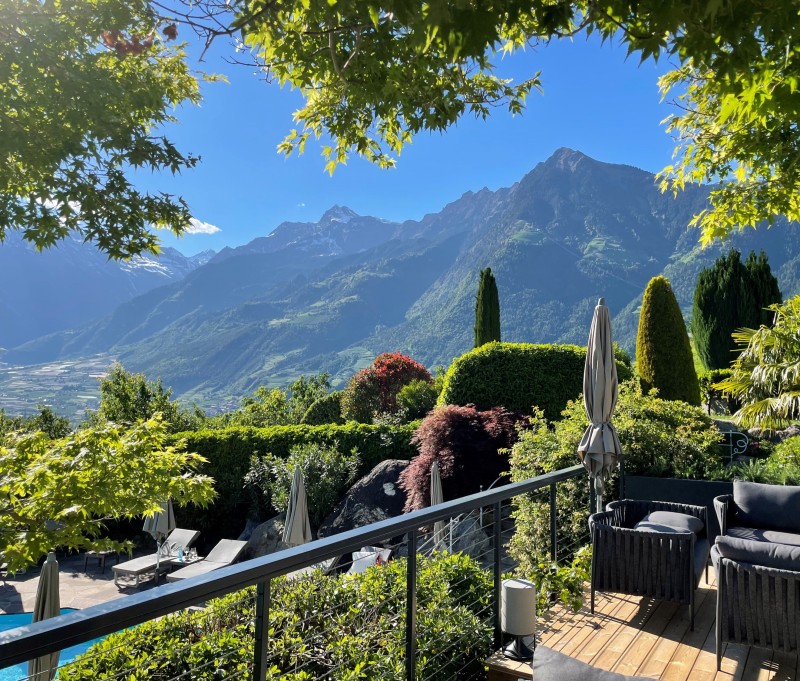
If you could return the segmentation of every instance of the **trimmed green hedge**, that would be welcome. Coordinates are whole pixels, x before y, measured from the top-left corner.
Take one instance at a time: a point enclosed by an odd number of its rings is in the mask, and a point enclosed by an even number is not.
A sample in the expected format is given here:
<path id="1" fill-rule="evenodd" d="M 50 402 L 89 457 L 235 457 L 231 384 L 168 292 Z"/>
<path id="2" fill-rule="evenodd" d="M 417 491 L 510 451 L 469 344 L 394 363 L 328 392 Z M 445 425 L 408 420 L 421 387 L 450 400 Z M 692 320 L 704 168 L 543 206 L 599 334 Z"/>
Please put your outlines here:
<path id="1" fill-rule="evenodd" d="M 266 681 L 308 681 L 312 679 L 378 679 L 390 681 L 405 679 L 405 617 L 407 564 L 403 557 L 354 575 L 325 576 L 321 570 L 293 579 L 282 577 L 271 580 Z M 63 681 L 188 679 L 195 681 L 216 681 L 227 678 L 253 679 L 252 669 L 256 591 L 252 587 L 209 602 L 201 612 L 182 611 L 110 635 L 58 671 Z M 431 557 L 419 556 L 417 566 L 417 678 L 429 681 L 463 681 L 485 678 L 483 661 L 492 652 L 492 574 L 467 556 L 438 552 Z"/>
<path id="2" fill-rule="evenodd" d="M 503 406 L 511 410 L 529 414 L 534 405 L 538 406 L 549 420 L 557 420 L 569 401 L 575 399 L 582 391 L 586 348 L 574 345 L 506 343 L 493 342 L 471 351 L 456 359 L 448 370 L 438 404 L 475 405 L 482 410 Z M 617 351 L 617 366 L 619 381 L 623 382 L 632 376 L 632 371 Z"/>
<path id="3" fill-rule="evenodd" d="M 311 404 L 301 419 L 301 424 L 307 425 L 344 424 L 341 407 L 341 399 L 343 391 L 334 391 L 318 399 Z"/>
<path id="4" fill-rule="evenodd" d="M 240 534 L 249 516 L 257 515 L 258 501 L 251 492 L 244 488 L 243 478 L 249 469 L 251 456 L 270 453 L 281 458 L 286 458 L 294 447 L 309 443 L 317 443 L 348 452 L 355 448 L 360 454 L 359 478 L 364 475 L 380 462 L 387 459 L 411 459 L 417 453 L 410 440 L 419 423 L 394 426 L 349 423 L 342 425 L 311 426 L 307 425 L 277 426 L 268 428 L 234 427 L 218 430 L 205 430 L 180 433 L 173 436 L 173 441 L 185 439 L 188 451 L 199 453 L 209 461 L 198 471 L 214 478 L 218 497 L 208 508 L 200 509 L 192 506 L 176 509 L 176 519 L 179 526 L 201 530 L 201 547 L 211 546 L 221 538 L 235 538 Z"/>

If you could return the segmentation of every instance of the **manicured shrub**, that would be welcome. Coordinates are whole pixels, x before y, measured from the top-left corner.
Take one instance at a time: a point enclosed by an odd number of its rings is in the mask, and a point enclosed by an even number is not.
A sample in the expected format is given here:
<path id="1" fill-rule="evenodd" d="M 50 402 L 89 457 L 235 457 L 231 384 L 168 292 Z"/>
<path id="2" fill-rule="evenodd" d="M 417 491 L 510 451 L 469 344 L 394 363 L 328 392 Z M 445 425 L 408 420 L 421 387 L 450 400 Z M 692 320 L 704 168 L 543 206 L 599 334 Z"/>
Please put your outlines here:
<path id="1" fill-rule="evenodd" d="M 656 387 L 662 399 L 681 400 L 695 406 L 700 406 L 700 390 L 687 331 L 682 314 L 670 284 L 666 278 L 659 276 L 650 280 L 644 294 L 640 315 L 636 347 L 637 369 L 645 392 Z"/>
<path id="2" fill-rule="evenodd" d="M 336 448 L 313 443 L 308 443 L 292 449 L 287 459 L 269 453 L 261 457 L 253 457 L 250 469 L 244 479 L 246 485 L 254 487 L 264 495 L 266 503 L 271 505 L 276 511 L 283 512 L 287 511 L 295 467 L 299 467 L 303 476 L 306 491 L 309 517 L 312 527 L 317 529 L 355 479 L 359 468 L 359 455 L 355 449 L 348 453 L 342 453 Z"/>
<path id="3" fill-rule="evenodd" d="M 411 444 L 411 438 L 415 429 L 415 425 L 383 426 L 351 423 L 346 425 L 299 426 L 277 426 L 263 429 L 242 427 L 181 433 L 173 436 L 173 440 L 186 439 L 188 451 L 199 453 L 209 460 L 198 471 L 213 477 L 218 496 L 210 506 L 204 509 L 188 507 L 175 510 L 179 526 L 201 530 L 201 546 L 213 546 L 219 538 L 235 538 L 241 533 L 248 515 L 257 515 L 260 499 L 255 499 L 243 484 L 252 457 L 269 453 L 285 459 L 293 448 L 309 443 L 315 443 L 329 447 L 338 446 L 342 452 L 356 448 L 360 454 L 359 476 L 364 475 L 384 459 L 411 459 L 417 452 Z"/>
<path id="4" fill-rule="evenodd" d="M 369 424 L 376 414 L 393 413 L 397 411 L 397 394 L 402 388 L 413 380 L 421 380 L 432 382 L 432 377 L 425 367 L 412 359 L 400 353 L 383 353 L 376 358 L 371 366 L 359 371 L 352 379 L 342 395 L 341 405 L 343 418 Z"/>
<path id="5" fill-rule="evenodd" d="M 510 447 L 517 439 L 516 424 L 522 416 L 501 408 L 480 412 L 472 406 L 447 405 L 437 408 L 422 421 L 412 440 L 420 452 L 400 475 L 400 487 L 407 492 L 405 512 L 413 511 L 430 505 L 430 474 L 433 461 L 439 462 L 444 499 L 450 500 L 486 489 L 509 469 L 507 454 L 498 451 Z"/>
<path id="6" fill-rule="evenodd" d="M 643 394 L 636 380 L 620 385 L 619 397 L 612 420 L 616 428 L 625 458 L 625 474 L 700 479 L 719 479 L 724 476 L 722 455 L 719 445 L 721 435 L 709 418 L 698 408 L 679 401 L 671 401 Z M 518 481 L 579 463 L 577 447 L 588 423 L 581 399 L 569 403 L 560 421 L 548 425 L 540 412 L 536 412 L 512 449 L 510 458 L 512 479 Z M 549 507 L 547 495 L 525 495 L 517 499 L 517 528 L 510 550 L 524 569 L 531 569 L 549 549 Z M 589 475 L 557 484 L 558 532 L 559 551 L 574 549 L 588 541 L 586 519 L 589 507 Z M 616 476 L 607 487 L 606 501 L 612 500 L 616 486 Z"/>
<path id="7" fill-rule="evenodd" d="M 314 401 L 304 414 L 300 424 L 312 425 L 339 424 L 344 423 L 341 410 L 341 403 L 342 391 L 334 391 Z"/>
<path id="8" fill-rule="evenodd" d="M 529 415 L 533 406 L 538 406 L 548 419 L 555 420 L 569 401 L 582 392 L 586 349 L 575 345 L 541 345 L 514 343 L 490 343 L 465 354 L 455 360 L 447 372 L 438 404 L 476 405 L 480 410 L 500 406 Z M 623 381 L 631 376 L 631 369 L 617 356 L 618 380 Z"/>
<path id="9" fill-rule="evenodd" d="M 404 416 L 409 420 L 414 420 L 423 418 L 435 407 L 438 395 L 436 384 L 423 380 L 415 379 L 403 387 L 399 392 L 397 396 L 397 400 L 398 408 L 404 412 Z"/>
<path id="10" fill-rule="evenodd" d="M 489 267 L 480 272 L 479 284 L 476 299 L 474 335 L 474 347 L 477 348 L 489 342 L 501 340 L 500 313 L 499 296 L 495 278 Z"/>
<path id="11" fill-rule="evenodd" d="M 319 571 L 297 579 L 277 578 L 271 581 L 269 617 L 268 680 L 304 681 L 310 679 L 405 679 L 405 655 L 406 559 L 398 559 L 355 575 L 325 576 Z M 142 679 L 185 679 L 212 681 L 223 678 L 253 678 L 251 669 L 254 634 L 254 589 L 249 589 L 212 601 L 204 611 L 178 613 L 113 634 L 58 671 L 62 681 L 90 681 L 103 678 Z M 492 575 L 467 556 L 438 553 L 431 557 L 417 558 L 417 677 L 432 681 L 458 681 L 486 677 L 482 661 L 492 653 Z"/>

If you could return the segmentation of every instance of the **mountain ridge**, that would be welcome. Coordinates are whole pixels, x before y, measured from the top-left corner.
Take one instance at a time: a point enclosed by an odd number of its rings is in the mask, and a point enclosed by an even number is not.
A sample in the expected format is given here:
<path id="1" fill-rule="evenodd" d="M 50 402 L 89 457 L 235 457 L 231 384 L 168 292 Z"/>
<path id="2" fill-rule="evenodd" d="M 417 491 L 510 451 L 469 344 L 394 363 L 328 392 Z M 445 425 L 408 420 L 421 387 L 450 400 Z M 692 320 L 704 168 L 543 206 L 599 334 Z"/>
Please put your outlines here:
<path id="1" fill-rule="evenodd" d="M 736 235 L 726 244 L 700 249 L 688 222 L 707 202 L 707 188 L 690 187 L 676 198 L 660 191 L 652 174 L 629 165 L 608 164 L 563 147 L 507 188 L 470 192 L 418 220 L 395 222 L 358 214 L 344 206 L 333 206 L 315 223 L 284 222 L 269 235 L 234 249 L 225 249 L 182 279 L 129 300 L 107 316 L 82 327 L 25 343 L 9 353 L 10 361 L 30 363 L 104 353 L 119 357 L 129 369 L 159 376 L 182 397 L 203 404 L 244 396 L 260 385 L 285 386 L 301 373 L 330 372 L 338 386 L 380 352 L 400 350 L 430 366 L 444 364 L 471 348 L 474 298 L 479 270 L 490 265 L 498 280 L 504 341 L 585 343 L 596 299 L 604 296 L 613 314 L 614 338 L 630 350 L 635 341 L 636 313 L 644 288 L 651 277 L 665 272 L 669 277 L 686 314 L 698 272 L 733 244 L 743 251 L 765 248 L 786 296 L 799 291 L 800 227 L 794 224 Z"/>

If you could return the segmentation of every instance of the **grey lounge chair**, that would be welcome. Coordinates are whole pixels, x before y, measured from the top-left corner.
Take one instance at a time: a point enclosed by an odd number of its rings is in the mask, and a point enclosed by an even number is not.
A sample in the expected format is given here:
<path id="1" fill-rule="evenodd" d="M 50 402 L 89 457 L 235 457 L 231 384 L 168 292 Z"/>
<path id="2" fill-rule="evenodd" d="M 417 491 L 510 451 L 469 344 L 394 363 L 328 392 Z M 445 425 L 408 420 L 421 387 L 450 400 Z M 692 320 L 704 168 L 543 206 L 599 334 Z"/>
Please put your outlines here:
<path id="1" fill-rule="evenodd" d="M 173 582 L 207 573 L 232 564 L 237 560 L 247 545 L 246 541 L 223 539 L 213 548 L 206 558 L 190 564 L 167 575 L 167 582 Z M 181 563 L 172 563 L 173 567 Z"/>
<path id="2" fill-rule="evenodd" d="M 164 570 L 177 560 L 177 547 L 181 546 L 185 550 L 193 544 L 199 535 L 199 531 L 175 528 L 169 535 L 162 546 L 162 550 L 168 546 L 167 555 L 162 554 L 160 561 L 157 553 L 144 556 L 112 566 L 115 585 L 119 586 L 119 576 L 135 577 L 135 588 L 139 586 L 140 578 L 142 574 L 154 573 L 157 582 L 159 576 L 158 572 Z"/>

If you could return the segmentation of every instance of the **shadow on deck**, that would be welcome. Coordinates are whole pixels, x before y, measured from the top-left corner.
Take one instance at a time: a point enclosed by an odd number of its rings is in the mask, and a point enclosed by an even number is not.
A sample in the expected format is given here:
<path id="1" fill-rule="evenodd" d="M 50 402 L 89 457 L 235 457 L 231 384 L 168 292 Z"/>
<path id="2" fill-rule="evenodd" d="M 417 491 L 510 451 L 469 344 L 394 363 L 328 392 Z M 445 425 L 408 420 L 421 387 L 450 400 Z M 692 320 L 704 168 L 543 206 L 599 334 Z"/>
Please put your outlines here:
<path id="1" fill-rule="evenodd" d="M 736 644 L 726 644 L 723 650 L 722 670 L 717 673 L 715 649 L 715 618 L 716 592 L 713 570 L 709 570 L 710 583 L 702 581 L 697 594 L 695 629 L 690 632 L 688 607 L 640 597 L 602 593 L 597 594 L 595 616 L 589 613 L 588 606 L 577 613 L 556 609 L 548 620 L 542 622 L 540 643 L 596 667 L 628 675 L 638 675 L 666 681 L 785 681 L 798 679 L 798 656 Z"/>

